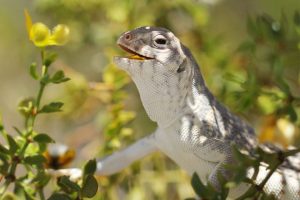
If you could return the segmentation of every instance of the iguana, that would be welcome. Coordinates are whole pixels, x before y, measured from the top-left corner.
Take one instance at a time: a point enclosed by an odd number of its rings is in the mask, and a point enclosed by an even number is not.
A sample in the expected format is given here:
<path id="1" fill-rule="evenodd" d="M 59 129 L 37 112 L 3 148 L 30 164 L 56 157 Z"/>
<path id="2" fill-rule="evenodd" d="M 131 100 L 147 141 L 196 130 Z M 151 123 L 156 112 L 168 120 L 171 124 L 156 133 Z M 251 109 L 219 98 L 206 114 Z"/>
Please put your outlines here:
<path id="1" fill-rule="evenodd" d="M 135 161 L 155 151 L 163 152 L 191 175 L 196 172 L 203 182 L 209 181 L 214 187 L 219 188 L 217 174 L 221 172 L 227 174 L 223 164 L 235 162 L 232 155 L 231 148 L 232 144 L 236 145 L 239 149 L 250 153 L 258 144 L 253 128 L 229 111 L 219 103 L 209 90 L 206 85 L 196 61 L 191 53 L 172 32 L 164 28 L 146 26 L 137 28 L 122 34 L 117 42 L 120 47 L 133 55 L 128 57 L 114 57 L 114 63 L 129 74 L 136 85 L 140 95 L 142 103 L 150 119 L 157 123 L 158 127 L 155 132 L 139 140 L 125 149 L 98 161 L 97 168 L 97 173 L 101 175 L 109 175 L 120 171 Z M 263 189 L 268 193 L 272 193 L 279 199 L 295 200 L 300 198 L 300 156 L 294 156 L 285 162 L 271 177 Z M 235 198 L 243 193 L 248 187 L 245 183 L 229 191 L 229 197 Z M 255 182 L 260 183 L 268 171 L 266 167 L 262 166 Z"/>

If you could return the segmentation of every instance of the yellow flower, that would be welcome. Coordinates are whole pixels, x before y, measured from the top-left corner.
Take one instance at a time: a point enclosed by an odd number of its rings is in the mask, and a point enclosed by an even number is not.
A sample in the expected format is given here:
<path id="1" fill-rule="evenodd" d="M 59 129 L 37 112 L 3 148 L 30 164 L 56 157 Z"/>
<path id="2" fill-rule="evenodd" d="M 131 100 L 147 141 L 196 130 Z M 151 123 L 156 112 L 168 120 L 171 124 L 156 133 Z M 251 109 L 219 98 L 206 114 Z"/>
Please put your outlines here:
<path id="1" fill-rule="evenodd" d="M 58 45 L 63 45 L 68 41 L 70 32 L 69 28 L 66 25 L 62 24 L 58 24 L 58 25 L 54 27 L 52 33 L 51 37 L 52 41 Z"/>
<path id="2" fill-rule="evenodd" d="M 37 46 L 41 47 L 43 46 L 47 46 L 49 42 L 49 39 L 51 35 L 50 31 L 47 26 L 42 23 L 36 23 L 32 25 L 30 29 L 29 36 L 30 40 Z"/>
<path id="3" fill-rule="evenodd" d="M 52 31 L 44 24 L 39 22 L 33 24 L 30 16 L 27 10 L 26 9 L 24 10 L 26 26 L 29 38 L 34 44 L 35 46 L 42 47 L 54 45 L 64 45 L 68 41 L 70 33 L 69 27 L 63 24 L 58 24 L 58 25 L 54 27 Z"/>

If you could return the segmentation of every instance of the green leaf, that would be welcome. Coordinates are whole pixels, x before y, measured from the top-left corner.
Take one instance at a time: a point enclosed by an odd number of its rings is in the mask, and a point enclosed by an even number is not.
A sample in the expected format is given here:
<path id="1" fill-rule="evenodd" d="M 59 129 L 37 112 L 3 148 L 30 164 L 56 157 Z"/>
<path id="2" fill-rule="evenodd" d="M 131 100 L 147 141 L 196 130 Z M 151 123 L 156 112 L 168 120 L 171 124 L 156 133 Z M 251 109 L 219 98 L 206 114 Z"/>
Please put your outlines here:
<path id="1" fill-rule="evenodd" d="M 261 196 L 261 200 L 277 200 L 277 199 L 274 194 L 269 194 L 263 193 L 262 198 Z"/>
<path id="2" fill-rule="evenodd" d="M 25 200 L 35 200 L 34 196 L 33 198 L 32 195 L 29 194 L 25 189 L 26 188 L 23 188 L 24 196 L 25 196 Z"/>
<path id="3" fill-rule="evenodd" d="M 97 180 L 93 177 L 95 176 L 89 175 L 88 174 L 83 184 L 81 191 L 82 196 L 85 197 L 91 198 L 92 197 L 96 195 L 98 189 L 98 185 Z"/>
<path id="4" fill-rule="evenodd" d="M 71 79 L 66 77 L 65 76 L 65 75 L 63 71 L 61 70 L 60 70 L 56 72 L 51 79 L 51 82 L 57 84 L 68 81 L 69 80 Z"/>
<path id="5" fill-rule="evenodd" d="M 0 115 L 0 131 L 1 133 L 4 129 L 4 127 L 1 114 Z"/>
<path id="6" fill-rule="evenodd" d="M 23 115 L 27 117 L 30 115 L 32 115 L 34 106 L 35 100 L 33 97 L 30 97 L 26 98 L 20 101 L 18 105 L 18 111 Z"/>
<path id="7" fill-rule="evenodd" d="M 287 106 L 286 109 L 287 113 L 289 117 L 292 122 L 296 122 L 298 118 L 297 113 L 295 110 L 295 109 L 291 104 Z"/>
<path id="8" fill-rule="evenodd" d="M 250 17 L 248 17 L 247 20 L 247 30 L 248 34 L 255 38 L 256 38 L 257 34 L 257 27 L 254 20 Z"/>
<path id="9" fill-rule="evenodd" d="M 14 138 L 8 134 L 6 137 L 7 137 L 7 141 L 9 145 L 9 150 L 10 154 L 12 154 L 16 153 L 16 152 L 19 148 L 19 147 Z"/>
<path id="10" fill-rule="evenodd" d="M 263 162 L 268 164 L 270 168 L 271 167 L 272 167 L 278 164 L 280 161 L 278 154 L 279 153 L 270 153 L 265 151 L 260 147 L 259 146 L 256 150 L 256 151 L 260 157 Z"/>
<path id="11" fill-rule="evenodd" d="M 23 136 L 23 134 L 17 127 L 13 126 L 13 127 L 20 136 Z"/>
<path id="12" fill-rule="evenodd" d="M 273 29 L 272 28 L 272 24 L 274 23 L 274 19 L 270 16 L 266 14 L 264 14 L 258 17 L 257 18 L 257 25 L 260 31 L 261 35 L 262 36 L 266 38 L 271 38 L 275 36 L 273 33 L 274 33 Z"/>
<path id="13" fill-rule="evenodd" d="M 37 64 L 36 63 L 32 63 L 30 66 L 30 74 L 32 77 L 33 78 L 36 80 L 38 80 L 39 77 L 36 70 L 37 68 Z"/>
<path id="14" fill-rule="evenodd" d="M 14 194 L 10 193 L 6 193 L 1 199 L 2 200 L 18 200 L 19 198 Z"/>
<path id="15" fill-rule="evenodd" d="M 53 143 L 54 141 L 50 136 L 44 133 L 41 133 L 37 135 L 32 139 L 36 142 L 41 143 Z"/>
<path id="16" fill-rule="evenodd" d="M 61 110 L 61 106 L 62 108 L 63 104 L 62 102 L 53 102 L 51 103 L 46 105 L 42 107 L 42 109 L 38 112 L 41 113 L 45 113 L 60 112 Z"/>
<path id="17" fill-rule="evenodd" d="M 234 145 L 232 145 L 232 151 L 234 159 L 235 159 L 241 163 L 239 164 L 242 164 L 246 166 L 250 166 L 254 165 L 255 161 L 255 160 L 251 158 L 251 157 L 240 152 L 240 150 Z"/>
<path id="18" fill-rule="evenodd" d="M 298 35 L 299 37 L 300 35 L 300 12 L 298 11 L 296 11 L 294 15 L 294 22 L 296 26 L 295 27 L 296 32 Z M 298 43 L 298 49 L 300 49 L 300 43 Z"/>
<path id="19" fill-rule="evenodd" d="M 80 192 L 81 188 L 80 189 L 79 185 L 74 182 L 73 182 L 66 176 L 61 176 L 63 177 L 59 177 L 57 184 L 61 187 L 66 191 L 76 192 Z"/>
<path id="20" fill-rule="evenodd" d="M 298 11 L 296 11 L 294 15 L 294 23 L 298 26 L 300 26 L 300 12 Z"/>
<path id="21" fill-rule="evenodd" d="M 192 176 L 191 183 L 192 186 L 196 194 L 200 197 L 206 197 L 207 195 L 206 187 L 202 182 L 199 177 L 195 172 Z"/>
<path id="22" fill-rule="evenodd" d="M 97 163 L 95 159 L 91 160 L 90 159 L 84 167 L 83 176 L 85 177 L 87 175 L 93 175 L 95 172 L 97 167 Z"/>
<path id="23" fill-rule="evenodd" d="M 218 180 L 221 187 L 220 194 L 221 194 L 223 199 L 226 199 L 227 195 L 228 197 L 229 190 L 226 186 L 227 181 L 226 179 L 220 171 L 217 175 Z"/>
<path id="24" fill-rule="evenodd" d="M 72 200 L 70 197 L 65 194 L 57 193 L 53 193 L 49 198 L 48 200 Z"/>
<path id="25" fill-rule="evenodd" d="M 40 81 L 41 84 L 46 85 L 51 81 L 49 75 L 47 74 L 45 74 Z"/>
<path id="26" fill-rule="evenodd" d="M 8 162 L 9 160 L 7 153 L 3 152 L 1 148 L 0 150 L 0 160 L 4 162 Z M 8 150 L 6 149 L 5 149 L 6 151 Z"/>
<path id="27" fill-rule="evenodd" d="M 44 65 L 47 67 L 51 65 L 56 59 L 57 58 L 57 54 L 52 52 L 50 53 L 46 53 L 45 56 L 43 64 Z"/>
<path id="28" fill-rule="evenodd" d="M 0 152 L 7 154 L 9 154 L 10 151 L 5 147 L 4 146 L 0 144 Z"/>
<path id="29" fill-rule="evenodd" d="M 242 52 L 247 52 L 254 53 L 256 49 L 256 44 L 252 41 L 246 41 L 242 43 L 241 43 L 237 49 L 237 51 Z"/>
<path id="30" fill-rule="evenodd" d="M 34 183 L 36 182 L 38 187 L 42 187 L 46 186 L 51 179 L 51 176 L 47 174 L 43 171 L 39 171 L 38 173 L 31 182 Z"/>
<path id="31" fill-rule="evenodd" d="M 4 175 L 2 174 L 8 174 L 8 170 L 10 166 L 11 165 L 7 162 L 3 161 L 0 166 L 0 174 Z"/>
<path id="32" fill-rule="evenodd" d="M 31 156 L 28 156 L 24 158 L 24 161 L 26 164 L 33 165 L 41 166 L 45 161 L 46 163 L 46 158 L 44 156 L 40 155 L 35 155 Z"/>

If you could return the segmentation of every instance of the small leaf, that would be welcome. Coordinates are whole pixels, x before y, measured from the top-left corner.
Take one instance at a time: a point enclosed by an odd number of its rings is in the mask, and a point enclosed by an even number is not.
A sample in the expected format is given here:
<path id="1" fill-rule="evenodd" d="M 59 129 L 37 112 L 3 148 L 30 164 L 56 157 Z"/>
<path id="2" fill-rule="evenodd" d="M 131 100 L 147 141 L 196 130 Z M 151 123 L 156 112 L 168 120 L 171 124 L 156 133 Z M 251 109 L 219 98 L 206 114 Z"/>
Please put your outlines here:
<path id="1" fill-rule="evenodd" d="M 15 127 L 13 127 L 20 136 L 23 136 L 23 134 L 18 128 L 14 126 Z"/>
<path id="2" fill-rule="evenodd" d="M 83 176 L 85 177 L 87 175 L 93 175 L 95 172 L 97 167 L 97 163 L 95 159 L 91 160 L 87 161 L 89 162 L 84 166 L 84 171 Z"/>
<path id="3" fill-rule="evenodd" d="M 1 133 L 4 129 L 4 127 L 1 114 L 0 115 L 0 131 Z"/>
<path id="4" fill-rule="evenodd" d="M 295 110 L 295 109 L 291 104 L 286 107 L 287 114 L 288 114 L 290 119 L 292 122 L 296 122 L 298 118 L 297 113 Z"/>
<path id="5" fill-rule="evenodd" d="M 247 52 L 254 53 L 256 49 L 256 44 L 252 41 L 246 41 L 242 43 L 241 43 L 237 49 L 238 52 Z"/>
<path id="6" fill-rule="evenodd" d="M 38 173 L 31 182 L 34 183 L 36 182 L 37 186 L 41 187 L 46 186 L 51 179 L 51 176 L 47 174 L 43 171 L 39 171 Z"/>
<path id="7" fill-rule="evenodd" d="M 68 191 L 76 192 L 80 192 L 81 188 L 80 189 L 79 185 L 74 182 L 73 182 L 66 176 L 61 176 L 63 177 L 59 177 L 57 184 L 65 190 Z"/>
<path id="8" fill-rule="evenodd" d="M 32 63 L 30 66 L 30 74 L 32 77 L 32 79 L 33 77 L 36 81 L 39 77 L 36 70 L 37 70 L 37 64 L 36 63 Z"/>
<path id="9" fill-rule="evenodd" d="M 4 146 L 0 144 L 0 152 L 7 154 L 9 154 L 10 151 L 5 147 Z"/>
<path id="10" fill-rule="evenodd" d="M 256 38 L 257 34 L 257 28 L 256 24 L 252 18 L 250 17 L 248 17 L 247 22 L 247 30 L 248 34 L 255 38 Z"/>
<path id="11" fill-rule="evenodd" d="M 57 58 L 57 54 L 55 53 L 49 53 L 45 54 L 45 56 L 43 64 L 47 67 L 51 65 L 56 59 Z"/>
<path id="12" fill-rule="evenodd" d="M 199 177 L 195 172 L 192 176 L 191 183 L 192 186 L 196 194 L 200 197 L 205 197 L 207 193 L 205 185 L 203 184 Z"/>
<path id="13" fill-rule="evenodd" d="M 97 180 L 93 177 L 95 176 L 89 175 L 88 174 L 83 184 L 82 188 L 81 193 L 83 197 L 87 197 L 90 198 L 96 195 L 98 189 L 98 185 Z"/>
<path id="14" fill-rule="evenodd" d="M 63 71 L 61 70 L 60 70 L 56 72 L 51 79 L 51 82 L 57 84 L 68 81 L 69 80 L 71 79 L 66 77 L 65 76 L 65 75 Z"/>
<path id="15" fill-rule="evenodd" d="M 0 199 L 3 200 L 18 200 L 18 198 L 15 194 L 7 192 L 5 195 L 4 193 L 4 196 Z"/>
<path id="16" fill-rule="evenodd" d="M 236 159 L 239 163 L 240 164 L 245 166 L 249 166 L 254 165 L 255 161 L 255 160 L 251 158 L 251 157 L 240 152 L 240 150 L 234 145 L 232 145 L 232 152 L 234 159 Z"/>
<path id="17" fill-rule="evenodd" d="M 37 135 L 32 139 L 36 142 L 41 143 L 53 143 L 54 141 L 49 135 L 42 133 L 41 133 Z"/>
<path id="18" fill-rule="evenodd" d="M 20 101 L 18 105 L 18 111 L 23 115 L 27 117 L 32 114 L 34 107 L 35 99 L 33 97 L 29 97 L 27 98 L 26 98 Z"/>
<path id="19" fill-rule="evenodd" d="M 51 195 L 48 200 L 71 200 L 71 198 L 65 194 L 57 193 L 55 193 Z"/>
<path id="20" fill-rule="evenodd" d="M 46 158 L 44 156 L 40 155 L 35 155 L 31 156 L 28 156 L 24 158 L 24 162 L 27 164 L 31 165 L 35 165 L 39 166 L 43 164 L 45 161 L 46 163 Z"/>
<path id="21" fill-rule="evenodd" d="M 300 12 L 298 11 L 296 11 L 294 15 L 294 23 L 298 26 L 300 26 Z"/>
<path id="22" fill-rule="evenodd" d="M 2 174 L 8 174 L 8 170 L 10 166 L 11 165 L 7 162 L 8 158 L 6 161 L 2 161 L 2 163 L 0 165 L 0 174 L 4 175 Z"/>
<path id="23" fill-rule="evenodd" d="M 61 111 L 61 106 L 62 108 L 63 104 L 62 102 L 53 102 L 49 104 L 42 107 L 42 109 L 38 112 L 41 113 L 48 113 L 57 112 Z"/>
<path id="24" fill-rule="evenodd" d="M 15 140 L 12 136 L 8 135 L 5 137 L 7 137 L 7 141 L 9 145 L 9 151 L 12 155 L 13 154 L 19 149 L 19 147 Z"/>
<path id="25" fill-rule="evenodd" d="M 48 74 L 45 74 L 40 81 L 41 84 L 46 85 L 50 82 L 50 78 Z"/>
<path id="26" fill-rule="evenodd" d="M 25 196 L 25 200 L 35 200 L 34 196 L 33 198 L 32 195 L 29 194 L 25 189 L 26 188 L 23 188 L 24 196 Z"/>

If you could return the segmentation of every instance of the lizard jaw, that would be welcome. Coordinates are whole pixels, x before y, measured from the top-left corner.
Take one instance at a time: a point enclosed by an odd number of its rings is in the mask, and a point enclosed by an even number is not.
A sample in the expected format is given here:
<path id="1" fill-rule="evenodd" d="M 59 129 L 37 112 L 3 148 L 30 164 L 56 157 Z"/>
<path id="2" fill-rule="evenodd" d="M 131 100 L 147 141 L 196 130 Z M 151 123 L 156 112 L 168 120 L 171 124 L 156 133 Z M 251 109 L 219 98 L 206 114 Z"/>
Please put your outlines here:
<path id="1" fill-rule="evenodd" d="M 123 45 L 119 43 L 118 45 L 124 50 L 132 55 L 126 57 L 122 57 L 125 58 L 133 60 L 149 60 L 154 59 L 154 58 L 146 56 L 143 55 Z"/>

